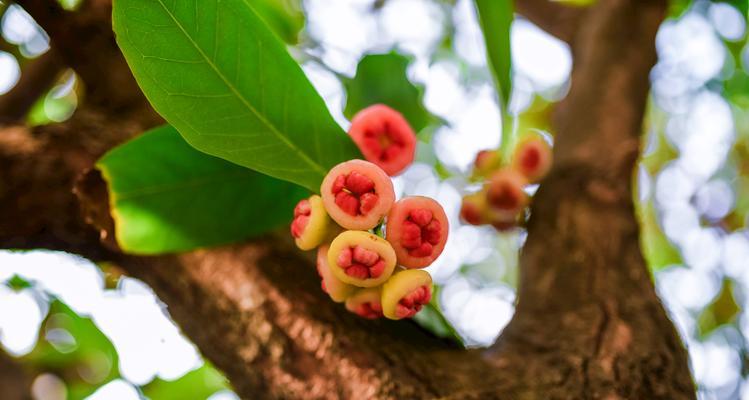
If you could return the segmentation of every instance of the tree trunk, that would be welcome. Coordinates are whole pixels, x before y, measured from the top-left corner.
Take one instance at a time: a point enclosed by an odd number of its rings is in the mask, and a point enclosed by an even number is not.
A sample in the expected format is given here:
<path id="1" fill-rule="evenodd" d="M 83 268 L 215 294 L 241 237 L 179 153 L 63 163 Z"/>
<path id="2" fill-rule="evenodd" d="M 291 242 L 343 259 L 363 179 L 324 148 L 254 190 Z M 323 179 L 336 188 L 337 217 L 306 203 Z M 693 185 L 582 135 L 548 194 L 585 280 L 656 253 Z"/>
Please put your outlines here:
<path id="1" fill-rule="evenodd" d="M 0 393 L 2 393 L 2 398 L 6 400 L 31 400 L 31 382 L 28 377 L 19 364 L 0 350 Z"/>
<path id="2" fill-rule="evenodd" d="M 648 89 L 648 74 L 655 61 L 654 37 L 666 10 L 666 0 L 600 0 L 589 9 L 572 9 L 542 0 L 518 0 L 518 11 L 571 44 L 575 58 L 571 90 L 556 112 L 555 165 L 534 199 L 527 241 L 522 253 L 517 312 L 495 346 L 485 350 L 462 350 L 429 335 L 410 322 L 364 321 L 348 314 L 321 293 L 311 258 L 294 250 L 289 240 L 273 236 L 251 243 L 161 257 L 137 257 L 121 254 L 112 244 L 106 193 L 96 172 L 87 173 L 76 189 L 94 231 L 76 211 L 80 203 L 70 191 L 80 173 L 107 149 L 159 122 L 137 91 L 108 32 L 108 1 L 90 0 L 78 14 L 64 16 L 52 0 L 18 0 L 50 33 L 53 46 L 96 92 L 69 122 L 36 128 L 8 127 L 0 133 L 0 248 L 50 248 L 74 252 L 93 259 L 114 261 L 131 275 L 147 282 L 167 305 L 172 316 L 208 359 L 225 372 L 242 398 L 324 398 L 569 399 L 694 399 L 695 395 L 684 348 L 657 297 L 638 245 L 639 231 L 633 208 L 631 183 Z M 78 59 L 83 50 L 93 58 L 105 56 L 114 76 L 103 74 Z M 115 85 L 121 94 L 110 101 L 102 94 Z M 85 40 L 93 24 L 103 37 Z"/>

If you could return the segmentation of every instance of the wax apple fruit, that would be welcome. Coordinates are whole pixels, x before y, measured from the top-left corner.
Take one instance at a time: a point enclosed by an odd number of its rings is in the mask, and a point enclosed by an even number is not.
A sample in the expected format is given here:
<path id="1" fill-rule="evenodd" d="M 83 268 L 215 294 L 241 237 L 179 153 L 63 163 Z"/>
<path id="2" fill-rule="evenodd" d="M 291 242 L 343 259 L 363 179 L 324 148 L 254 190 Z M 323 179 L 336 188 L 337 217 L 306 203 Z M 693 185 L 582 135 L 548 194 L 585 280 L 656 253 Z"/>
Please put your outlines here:
<path id="1" fill-rule="evenodd" d="M 365 230 L 374 228 L 390 210 L 395 198 L 393 186 L 390 179 L 381 168 L 369 162 L 361 160 L 350 160 L 337 165 L 331 169 L 321 185 L 321 195 L 325 208 L 332 219 L 346 229 Z"/>
<path id="2" fill-rule="evenodd" d="M 399 265 L 409 268 L 422 268 L 428 266 L 442 253 L 448 238 L 449 226 L 447 218 L 441 205 L 431 198 L 418 196 L 404 198 L 395 204 L 388 215 L 386 237 L 393 247 L 397 256 Z"/>
<path id="3" fill-rule="evenodd" d="M 362 287 L 373 287 L 384 283 L 392 274 L 396 264 L 396 256 L 392 246 L 388 241 L 368 232 L 360 231 L 346 231 L 337 236 L 331 244 L 328 254 L 328 263 L 334 275 L 340 280 L 351 285 Z"/>
<path id="4" fill-rule="evenodd" d="M 410 165 L 414 160 L 416 145 L 416 135 L 404 117 L 398 112 L 383 104 L 377 104 L 366 108 L 357 113 L 353 120 L 349 130 L 349 134 L 367 160 L 381 167 L 388 175 L 393 176 L 397 175 Z"/>

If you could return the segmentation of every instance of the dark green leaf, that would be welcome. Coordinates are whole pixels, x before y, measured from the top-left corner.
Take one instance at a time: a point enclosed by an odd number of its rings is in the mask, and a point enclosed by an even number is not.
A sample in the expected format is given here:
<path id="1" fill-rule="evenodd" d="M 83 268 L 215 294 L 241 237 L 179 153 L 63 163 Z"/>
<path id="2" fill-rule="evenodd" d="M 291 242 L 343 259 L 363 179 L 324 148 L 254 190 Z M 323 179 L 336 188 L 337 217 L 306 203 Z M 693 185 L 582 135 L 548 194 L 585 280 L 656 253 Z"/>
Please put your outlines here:
<path id="1" fill-rule="evenodd" d="M 489 63 L 495 78 L 495 82 L 497 86 L 502 107 L 506 110 L 512 89 L 511 72 L 511 55 L 510 30 L 513 17 L 513 0 L 475 0 L 480 22 L 485 40 Z"/>
<path id="2" fill-rule="evenodd" d="M 295 185 L 275 179 L 200 152 L 189 146 L 171 126 L 164 126 L 144 134 L 110 151 L 97 164 L 109 186 L 111 213 L 115 221 L 116 239 L 122 249 L 133 253 L 150 254 L 179 251 L 231 242 L 260 234 L 288 222 L 295 203 L 306 194 L 305 190 Z"/>
<path id="3" fill-rule="evenodd" d="M 140 86 L 157 111 L 179 131 L 191 145 L 200 150 L 275 177 L 294 182 L 316 192 L 324 176 L 334 164 L 360 156 L 358 150 L 332 118 L 323 101 L 284 46 L 252 9 L 247 0 L 208 0 L 200 2 L 189 2 L 158 0 L 118 0 L 114 2 L 113 22 L 118 42 Z"/>
<path id="4" fill-rule="evenodd" d="M 408 58 L 395 52 L 386 54 L 368 55 L 360 59 L 355 77 L 349 81 L 344 82 L 347 93 L 347 101 L 344 113 L 346 117 L 351 118 L 359 111 L 371 105 L 380 103 L 387 105 L 403 114 L 415 131 L 419 133 L 430 121 L 431 115 L 423 105 L 423 87 L 414 85 L 407 77 L 407 68 L 410 62 Z"/>
<path id="5" fill-rule="evenodd" d="M 188 373 L 182 377 L 174 381 L 166 381 L 159 378 L 143 387 L 143 393 L 151 400 L 172 400 L 195 399 L 205 399 L 220 390 L 228 389 L 228 382 L 218 371 L 209 364 L 205 364 L 204 366 Z"/>

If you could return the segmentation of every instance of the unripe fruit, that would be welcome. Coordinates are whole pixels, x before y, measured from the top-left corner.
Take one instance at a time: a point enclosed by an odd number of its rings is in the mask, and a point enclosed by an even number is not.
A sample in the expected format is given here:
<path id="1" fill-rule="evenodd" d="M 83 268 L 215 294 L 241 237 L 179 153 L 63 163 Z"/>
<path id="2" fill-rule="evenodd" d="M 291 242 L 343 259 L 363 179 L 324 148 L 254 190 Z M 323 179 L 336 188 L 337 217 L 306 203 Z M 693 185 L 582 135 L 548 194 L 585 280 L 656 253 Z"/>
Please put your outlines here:
<path id="1" fill-rule="evenodd" d="M 388 241 L 368 232 L 360 231 L 346 231 L 337 236 L 331 244 L 328 254 L 328 264 L 335 277 L 348 284 L 360 287 L 372 287 L 380 285 L 388 279 L 392 274 L 396 264 L 396 256 L 393 248 Z"/>
<path id="2" fill-rule="evenodd" d="M 508 220 L 516 217 L 528 203 L 528 196 L 522 188 L 528 183 L 525 178 L 517 171 L 510 169 L 503 169 L 493 174 L 486 186 L 486 199 L 491 221 L 500 220 Z"/>
<path id="3" fill-rule="evenodd" d="M 329 245 L 323 245 L 319 247 L 317 255 L 317 271 L 322 280 L 321 284 L 322 290 L 330 296 L 332 300 L 339 303 L 345 301 L 356 289 L 356 287 L 345 283 L 334 276 L 328 264 L 328 255 Z"/>
<path id="4" fill-rule="evenodd" d="M 527 178 L 529 182 L 535 183 L 542 179 L 548 172 L 551 166 L 552 160 L 552 152 L 548 142 L 537 136 L 533 136 L 520 142 L 516 148 L 513 157 L 512 166 Z"/>
<path id="5" fill-rule="evenodd" d="M 310 250 L 320 245 L 327 237 L 333 225 L 326 211 L 320 196 L 313 194 L 310 198 L 301 200 L 296 206 L 294 210 L 294 218 L 290 227 L 291 233 L 295 240 L 297 246 L 303 250 Z"/>
<path id="6" fill-rule="evenodd" d="M 361 160 L 349 160 L 333 167 L 323 181 L 321 188 L 322 199 L 326 209 L 331 217 L 344 228 L 358 230 L 366 230 L 374 228 L 389 211 L 394 201 L 395 197 L 392 181 L 381 168 L 369 162 Z"/>
<path id="7" fill-rule="evenodd" d="M 411 196 L 398 201 L 392 208 L 388 216 L 387 223 L 386 238 L 393 245 L 399 264 L 409 268 L 422 268 L 428 266 L 442 253 L 448 238 L 449 226 L 447 218 L 441 205 L 431 198 L 419 196 Z"/>
<path id="8" fill-rule="evenodd" d="M 411 318 L 422 309 L 423 305 L 427 304 L 431 300 L 432 290 L 432 280 L 430 274 L 422 270 L 404 270 L 395 274 L 383 285 L 382 292 L 382 306 L 384 317 L 396 320 L 404 318 Z"/>
<path id="9" fill-rule="evenodd" d="M 486 194 L 485 190 L 476 193 L 470 194 L 463 197 L 460 212 L 460 216 L 463 221 L 469 224 L 477 226 L 488 223 L 487 217 Z"/>
<path id="10" fill-rule="evenodd" d="M 501 167 L 501 157 L 499 152 L 495 150 L 482 150 L 478 152 L 474 161 L 474 169 L 473 174 L 476 176 L 486 177 Z"/>
<path id="11" fill-rule="evenodd" d="M 353 118 L 349 133 L 351 137 L 367 160 L 380 166 L 388 175 L 393 176 L 401 172 L 413 162 L 416 148 L 416 135 L 404 117 L 398 112 L 383 104 L 376 104 L 362 110 Z"/>
<path id="12" fill-rule="evenodd" d="M 383 317 L 381 299 L 381 287 L 373 287 L 358 290 L 346 300 L 345 305 L 347 310 L 360 316 L 361 317 L 369 319 L 375 319 Z"/>

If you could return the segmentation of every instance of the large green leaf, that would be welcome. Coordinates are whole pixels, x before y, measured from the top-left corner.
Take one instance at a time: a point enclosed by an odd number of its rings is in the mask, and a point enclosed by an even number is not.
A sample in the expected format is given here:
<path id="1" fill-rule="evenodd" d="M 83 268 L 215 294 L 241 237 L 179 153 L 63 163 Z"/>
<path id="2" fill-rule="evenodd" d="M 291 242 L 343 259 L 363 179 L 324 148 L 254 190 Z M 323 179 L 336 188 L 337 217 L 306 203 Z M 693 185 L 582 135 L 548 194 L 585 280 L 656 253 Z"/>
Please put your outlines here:
<path id="1" fill-rule="evenodd" d="M 403 114 L 415 131 L 419 133 L 429 122 L 432 117 L 423 104 L 423 87 L 416 86 L 407 78 L 407 69 L 410 61 L 406 56 L 395 53 L 366 55 L 359 62 L 355 77 L 344 82 L 347 93 L 347 101 L 344 113 L 346 117 L 351 118 L 359 111 L 368 106 L 379 103 L 387 105 Z"/>
<path id="2" fill-rule="evenodd" d="M 191 145 L 200 150 L 275 177 L 297 183 L 312 190 L 319 190 L 319 185 L 330 167 L 345 160 L 360 157 L 356 147 L 332 118 L 323 101 L 281 42 L 269 29 L 246 0 L 167 1 L 163 0 L 115 0 L 112 20 L 118 43 L 140 86 L 156 110 L 180 132 Z"/>
<path id="3" fill-rule="evenodd" d="M 513 17 L 513 0 L 475 0 L 477 10 L 485 41 L 489 64 L 494 75 L 501 103 L 505 110 L 509 101 L 512 86 L 511 75 L 511 57 L 510 30 Z"/>
<path id="4" fill-rule="evenodd" d="M 164 126 L 144 134 L 110 151 L 97 164 L 109 187 L 111 213 L 115 222 L 116 239 L 122 249 L 129 252 L 147 254 L 180 251 L 230 242 L 257 235 L 288 222 L 295 203 L 307 193 L 299 186 L 272 178 L 200 152 L 189 146 L 171 126 Z"/>

